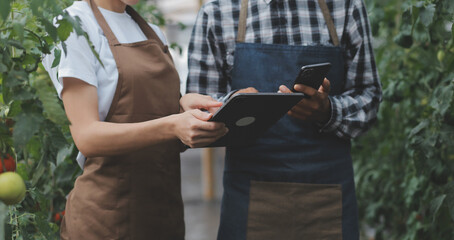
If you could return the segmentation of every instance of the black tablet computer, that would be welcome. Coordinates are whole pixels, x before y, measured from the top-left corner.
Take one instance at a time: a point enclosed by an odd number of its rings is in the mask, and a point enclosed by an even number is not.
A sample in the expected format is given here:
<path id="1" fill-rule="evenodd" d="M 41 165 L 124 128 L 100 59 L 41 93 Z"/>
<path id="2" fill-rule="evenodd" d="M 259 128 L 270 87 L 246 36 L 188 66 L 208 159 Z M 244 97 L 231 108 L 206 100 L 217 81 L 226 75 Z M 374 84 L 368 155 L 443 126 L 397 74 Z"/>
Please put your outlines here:
<path id="1" fill-rule="evenodd" d="M 224 122 L 229 130 L 226 135 L 206 147 L 235 146 L 241 146 L 250 144 L 283 116 L 306 95 L 302 93 L 239 93 L 230 98 L 213 116 L 209 121 Z"/>

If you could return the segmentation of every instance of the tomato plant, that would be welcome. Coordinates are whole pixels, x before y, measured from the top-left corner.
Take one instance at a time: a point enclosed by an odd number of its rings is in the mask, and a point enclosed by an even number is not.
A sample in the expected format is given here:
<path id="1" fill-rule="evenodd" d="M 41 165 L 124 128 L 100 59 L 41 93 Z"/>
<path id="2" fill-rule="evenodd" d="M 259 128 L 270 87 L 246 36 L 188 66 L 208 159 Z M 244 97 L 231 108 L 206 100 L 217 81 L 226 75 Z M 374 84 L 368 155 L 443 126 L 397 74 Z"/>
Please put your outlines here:
<path id="1" fill-rule="evenodd" d="M 27 189 L 25 199 L 20 203 L 9 207 L 7 211 L 8 216 L 6 225 L 1 224 L 1 229 L 6 231 L 0 238 L 6 235 L 6 239 L 48 239 L 57 238 L 58 228 L 51 220 L 54 211 L 60 211 L 64 209 L 65 199 L 66 194 L 72 187 L 74 179 L 80 172 L 75 163 L 69 159 L 74 156 L 76 150 L 70 137 L 66 118 L 62 106 L 57 97 L 51 83 L 40 65 L 42 55 L 59 50 L 54 47 L 67 38 L 70 32 L 74 30 L 83 35 L 78 21 L 61 10 L 73 1 L 39 0 L 1 0 L 0 6 L 0 148 L 2 156 L 8 154 L 17 160 L 16 172 L 24 179 Z M 56 25 L 52 24 L 56 15 L 61 15 Z M 0 209 L 0 223 L 4 220 Z"/>
<path id="2" fill-rule="evenodd" d="M 66 116 L 61 102 L 47 74 L 40 63 L 44 54 L 54 53 L 56 57 L 53 65 L 57 65 L 66 47 L 63 41 L 73 32 L 89 39 L 87 35 L 82 29 L 78 18 L 74 18 L 62 10 L 72 4 L 73 0 L 0 0 L 0 157 L 6 157 L 4 162 L 7 170 L 13 169 L 10 165 L 10 157 L 17 160 L 16 171 L 25 181 L 27 191 L 24 199 L 21 203 L 6 207 L 0 200 L 0 240 L 5 236 L 9 239 L 59 239 L 59 224 L 65 208 L 66 196 L 73 187 L 74 181 L 81 171 L 74 159 L 78 152 L 71 137 Z M 144 14 L 146 18 L 160 25 L 164 25 L 164 18 L 155 6 L 143 1 L 134 7 Z M 92 48 L 93 53 L 97 56 L 96 51 Z M 60 220 L 55 218 L 60 215 Z"/>
<path id="3" fill-rule="evenodd" d="M 453 30 L 454 14 L 454 0 L 384 0 L 380 1 L 366 0 L 374 38 L 377 65 L 384 89 L 384 98 L 379 111 L 378 122 L 370 132 L 354 141 L 352 151 L 356 174 L 357 192 L 361 223 L 366 223 L 376 230 L 375 239 L 454 239 L 454 150 L 454 34 Z"/>

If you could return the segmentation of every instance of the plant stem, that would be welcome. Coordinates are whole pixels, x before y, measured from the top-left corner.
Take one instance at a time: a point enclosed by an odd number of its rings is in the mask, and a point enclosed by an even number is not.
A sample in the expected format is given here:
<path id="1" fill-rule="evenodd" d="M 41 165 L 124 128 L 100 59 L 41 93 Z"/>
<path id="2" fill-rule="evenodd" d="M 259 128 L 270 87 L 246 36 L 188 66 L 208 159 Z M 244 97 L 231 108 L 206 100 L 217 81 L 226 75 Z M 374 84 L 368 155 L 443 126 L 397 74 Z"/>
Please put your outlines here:
<path id="1" fill-rule="evenodd" d="M 7 214 L 7 209 L 6 205 L 2 202 L 0 200 L 0 240 L 4 240 L 5 236 L 5 221 Z"/>

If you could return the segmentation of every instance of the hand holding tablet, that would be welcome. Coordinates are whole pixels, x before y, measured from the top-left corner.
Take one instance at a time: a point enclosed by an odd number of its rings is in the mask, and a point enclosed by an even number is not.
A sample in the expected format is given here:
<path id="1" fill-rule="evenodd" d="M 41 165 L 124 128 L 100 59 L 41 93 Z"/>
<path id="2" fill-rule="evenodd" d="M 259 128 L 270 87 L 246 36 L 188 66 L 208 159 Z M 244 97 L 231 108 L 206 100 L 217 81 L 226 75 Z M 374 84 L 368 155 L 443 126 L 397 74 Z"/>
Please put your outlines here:
<path id="1" fill-rule="evenodd" d="M 238 146 L 250 144 L 259 136 L 286 114 L 290 109 L 302 99 L 305 95 L 301 93 L 238 93 L 230 98 L 213 116 L 209 121 L 223 122 L 229 130 L 228 134 L 207 147 L 232 146 Z"/>

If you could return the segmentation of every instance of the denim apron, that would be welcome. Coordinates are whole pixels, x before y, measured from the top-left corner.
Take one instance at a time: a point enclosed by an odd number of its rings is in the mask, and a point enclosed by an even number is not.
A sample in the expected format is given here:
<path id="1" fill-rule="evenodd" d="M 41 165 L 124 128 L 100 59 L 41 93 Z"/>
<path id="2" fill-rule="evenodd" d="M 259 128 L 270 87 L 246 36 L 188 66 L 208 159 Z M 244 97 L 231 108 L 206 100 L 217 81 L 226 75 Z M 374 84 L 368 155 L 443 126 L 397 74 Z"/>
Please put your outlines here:
<path id="1" fill-rule="evenodd" d="M 223 181 L 224 189 L 221 210 L 221 219 L 217 240 L 262 240 L 277 239 L 296 240 L 335 239 L 354 240 L 359 239 L 357 209 L 352 162 L 350 152 L 350 140 L 341 139 L 330 133 L 321 133 L 315 123 L 296 119 L 286 115 L 251 145 L 238 147 L 227 147 Z M 334 46 L 295 46 L 271 44 L 244 43 L 245 21 L 247 9 L 247 1 L 243 0 L 240 15 L 238 37 L 236 45 L 231 85 L 232 89 L 254 87 L 260 92 L 276 92 L 281 84 L 290 88 L 302 65 L 329 62 L 333 65 L 327 77 L 331 83 L 330 95 L 342 94 L 345 83 L 345 75 L 343 53 L 339 46 L 333 23 L 324 1 L 319 0 Z"/>

